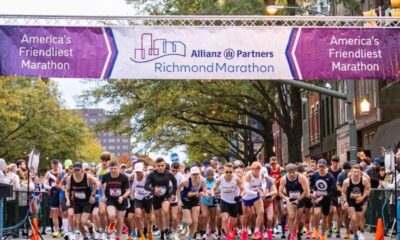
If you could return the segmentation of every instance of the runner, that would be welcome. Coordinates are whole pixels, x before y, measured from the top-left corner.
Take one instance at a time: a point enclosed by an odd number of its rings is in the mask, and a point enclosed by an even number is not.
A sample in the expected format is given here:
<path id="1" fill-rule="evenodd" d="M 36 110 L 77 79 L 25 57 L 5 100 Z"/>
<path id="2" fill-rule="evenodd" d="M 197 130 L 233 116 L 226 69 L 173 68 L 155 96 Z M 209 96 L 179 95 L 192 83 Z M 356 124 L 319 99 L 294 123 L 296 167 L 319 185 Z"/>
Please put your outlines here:
<path id="1" fill-rule="evenodd" d="M 60 190 L 60 208 L 62 215 L 62 222 L 64 233 L 64 239 L 68 239 L 73 240 L 69 235 L 70 230 L 69 232 L 70 226 L 72 229 L 74 224 L 73 215 L 73 210 L 71 206 L 67 208 L 66 201 L 65 192 L 68 178 L 73 172 L 73 164 L 72 160 L 68 159 L 64 162 L 64 167 L 65 169 L 57 176 L 57 180 L 56 184 Z"/>
<path id="2" fill-rule="evenodd" d="M 93 177 L 85 173 L 82 168 L 82 163 L 76 162 L 73 166 L 73 172 L 67 180 L 66 193 L 66 206 L 68 207 L 72 206 L 73 207 L 75 223 L 84 239 L 88 239 L 86 235 L 85 226 L 87 227 L 93 239 L 93 227 L 88 221 L 91 214 L 92 208 L 92 204 L 94 204 L 97 190 L 97 180 Z M 73 237 L 75 234 L 75 229 L 71 227 L 71 236 Z M 95 190 L 91 190 L 89 184 L 93 184 Z"/>
<path id="3" fill-rule="evenodd" d="M 178 228 L 181 216 L 181 205 L 178 197 L 175 198 L 170 200 L 171 215 L 173 238 L 175 239 L 179 238 L 178 232 Z M 175 178 L 177 182 L 177 186 L 179 186 L 184 179 L 184 175 L 180 172 L 180 166 L 179 162 L 173 162 L 171 166 L 171 171 Z M 170 182 L 170 187 L 172 188 L 173 187 L 172 182 Z"/>
<path id="4" fill-rule="evenodd" d="M 245 191 L 243 197 L 242 196 L 244 209 L 243 227 L 242 234 L 244 239 L 247 239 L 248 234 L 247 233 L 248 222 L 250 215 L 251 208 L 254 207 L 256 215 L 255 229 L 253 235 L 253 239 L 261 239 L 262 235 L 260 231 L 264 220 L 264 210 L 263 203 L 262 199 L 265 195 L 264 189 L 266 184 L 264 177 L 260 175 L 261 165 L 259 162 L 253 162 L 251 166 L 251 170 L 247 172 L 243 179 L 244 187 Z"/>
<path id="5" fill-rule="evenodd" d="M 280 238 L 286 238 L 285 233 L 286 218 L 285 214 L 283 214 L 282 204 L 279 195 L 275 198 L 273 205 L 275 214 L 274 215 L 275 220 L 273 221 L 279 223 L 276 233 L 280 232 L 282 233 L 282 237 Z M 279 189 L 280 181 L 282 176 L 282 172 L 283 168 L 279 165 L 278 160 L 275 156 L 271 156 L 269 160 L 269 166 L 267 166 L 268 174 L 274 181 L 277 189 Z"/>
<path id="6" fill-rule="evenodd" d="M 93 236 L 95 240 L 99 239 L 99 235 L 97 231 L 95 230 L 98 230 L 100 225 L 99 206 L 99 201 L 100 201 L 98 193 L 98 189 L 100 184 L 97 180 L 97 190 L 93 184 L 89 184 L 90 190 L 96 192 L 94 205 L 93 203 L 92 206 L 91 216 L 90 220 L 91 220 L 94 227 L 94 233 L 91 235 Z M 84 172 L 90 176 L 94 178 L 96 178 L 96 176 L 94 174 L 94 169 L 95 165 L 94 164 L 93 168 L 89 165 L 91 164 L 83 164 Z"/>
<path id="7" fill-rule="evenodd" d="M 52 235 L 55 239 L 59 237 L 59 222 L 60 210 L 60 206 L 59 187 L 58 189 L 56 184 L 57 180 L 57 177 L 59 173 L 59 160 L 55 159 L 51 161 L 51 170 L 46 173 L 43 180 L 44 185 L 44 189 L 48 190 L 50 203 L 49 201 L 50 209 L 50 216 L 52 220 L 53 226 L 53 230 L 54 230 Z"/>
<path id="8" fill-rule="evenodd" d="M 242 181 L 237 177 L 233 175 L 233 165 L 230 163 L 226 163 L 224 169 L 224 174 L 219 177 L 216 182 L 212 189 L 213 196 L 215 196 L 218 187 L 220 187 L 220 196 L 221 200 L 220 204 L 222 221 L 222 228 L 227 240 L 231 240 L 231 236 L 228 225 L 229 220 L 233 227 L 235 228 L 238 214 L 238 203 L 241 199 L 240 195 L 244 192 Z"/>
<path id="9" fill-rule="evenodd" d="M 311 196 L 313 193 L 313 189 L 310 189 L 310 195 L 305 198 L 304 203 L 304 208 L 305 206 L 304 213 L 304 222 L 306 229 L 306 239 L 311 239 L 311 235 L 312 235 L 311 231 L 313 222 L 313 205 L 312 201 Z M 310 183 L 311 177 L 314 173 L 315 171 L 309 168 L 307 171 L 307 176 L 308 184 Z"/>
<path id="10" fill-rule="evenodd" d="M 210 230 L 210 235 L 212 239 L 216 240 L 218 237 L 216 226 L 216 202 L 217 204 L 216 198 L 212 196 L 212 189 L 216 181 L 215 173 L 213 167 L 208 167 L 205 172 L 206 180 L 205 178 L 206 190 L 206 196 L 202 197 L 200 202 L 201 212 L 201 220 L 199 225 L 202 235 L 202 239 L 207 239 L 206 228 L 207 230 L 207 222 Z"/>
<path id="11" fill-rule="evenodd" d="M 174 176 L 169 172 L 165 170 L 166 166 L 165 162 L 163 158 L 158 158 L 156 161 L 156 170 L 151 172 L 147 177 L 145 184 L 145 189 L 153 194 L 153 208 L 157 221 L 157 225 L 159 229 L 162 229 L 161 234 L 161 239 L 165 239 L 169 232 L 168 226 L 170 221 L 169 218 L 169 210 L 170 206 L 169 199 L 173 200 L 176 198 L 177 182 Z M 170 188 L 170 180 L 172 183 L 172 188 Z"/>
<path id="12" fill-rule="evenodd" d="M 99 206 L 100 224 L 98 227 L 98 232 L 100 236 L 100 239 L 105 240 L 106 240 L 107 236 L 106 235 L 106 227 L 108 224 L 108 220 L 106 207 L 106 203 L 102 201 L 103 197 L 103 189 L 101 188 L 101 184 L 100 184 L 99 184 L 98 193 L 99 202 Z M 111 154 L 108 152 L 104 152 L 100 155 L 100 159 L 102 163 L 97 166 L 96 177 L 97 175 L 98 181 L 100 183 L 101 183 L 102 179 L 102 178 L 105 174 L 109 172 L 109 162 L 111 159 Z"/>
<path id="13" fill-rule="evenodd" d="M 178 188 L 183 206 L 182 212 L 184 220 L 190 229 L 190 235 L 185 239 L 192 239 L 197 239 L 201 238 L 200 234 L 197 230 L 198 225 L 198 221 L 200 213 L 200 206 L 199 202 L 201 197 L 205 196 L 206 188 L 205 182 L 202 178 L 200 174 L 201 173 L 199 168 L 195 166 L 191 168 L 190 173 L 191 177 L 184 179 Z"/>
<path id="14" fill-rule="evenodd" d="M 297 228 L 301 222 L 300 218 L 302 214 L 304 206 L 304 200 L 309 193 L 309 188 L 308 183 L 306 177 L 296 172 L 297 167 L 293 164 L 287 164 L 286 169 L 287 173 L 285 177 L 281 178 L 279 189 L 279 196 L 286 202 L 288 214 L 288 219 L 290 240 L 294 240 L 297 233 Z"/>
<path id="15" fill-rule="evenodd" d="M 351 166 L 349 162 L 345 162 L 343 165 L 343 170 L 339 175 L 337 181 L 337 188 L 340 192 L 344 192 L 342 190 L 342 187 L 344 182 L 351 170 Z M 346 232 L 344 238 L 345 239 L 350 239 L 350 231 L 349 220 L 348 209 L 344 209 L 344 201 L 342 195 L 341 195 L 339 203 L 343 209 L 342 214 L 342 218 L 344 221 L 344 223 L 346 228 Z"/>
<path id="16" fill-rule="evenodd" d="M 369 180 L 363 176 L 360 165 L 357 164 L 352 166 L 351 176 L 344 181 L 342 188 L 342 196 L 344 200 L 344 209 L 349 208 L 350 223 L 352 231 L 354 235 L 354 240 L 360 239 L 357 233 L 359 228 L 361 233 L 364 227 L 363 222 L 364 217 L 363 212 L 363 208 L 364 202 L 370 194 L 371 188 Z"/>
<path id="17" fill-rule="evenodd" d="M 151 193 L 144 188 L 147 175 L 144 171 L 144 164 L 135 164 L 133 182 L 133 188 L 135 192 L 134 196 L 135 216 L 135 221 L 139 232 L 140 240 L 145 240 L 145 233 L 149 239 L 152 239 L 151 224 Z M 143 213 L 145 217 L 143 219 Z"/>
<path id="18" fill-rule="evenodd" d="M 264 175 L 265 181 L 265 187 L 263 188 L 265 196 L 263 198 L 264 214 L 264 223 L 266 230 L 266 234 L 265 238 L 269 240 L 272 240 L 273 235 L 272 233 L 272 229 L 274 226 L 274 205 L 275 199 L 278 193 L 275 183 L 273 178 Z"/>
<path id="19" fill-rule="evenodd" d="M 340 233 L 340 231 L 342 223 L 342 209 L 340 203 L 341 193 L 339 189 L 337 189 L 336 194 L 336 195 L 332 197 L 332 210 L 334 211 L 331 211 L 328 217 L 328 232 L 327 237 L 330 238 L 333 233 L 333 222 L 335 214 L 336 212 L 336 236 L 337 238 L 341 238 Z M 337 182 L 339 174 L 343 171 L 340 167 L 340 159 L 338 156 L 334 155 L 331 159 L 331 166 L 329 169 L 329 173 L 330 173 L 334 176 L 335 180 L 335 182 Z"/>
<path id="20" fill-rule="evenodd" d="M 327 238 L 325 231 L 327 224 L 327 218 L 330 212 L 332 211 L 331 206 L 331 199 L 335 197 L 336 199 L 336 182 L 334 176 L 327 171 L 327 161 L 324 159 L 320 159 L 318 162 L 318 171 L 311 176 L 310 185 L 313 190 L 313 194 L 310 194 L 313 202 L 314 208 L 313 222 L 314 220 L 314 231 L 312 235 L 312 239 L 316 239 L 320 237 L 321 240 L 326 240 Z M 322 227 L 321 236 L 319 236 L 318 228 L 319 228 L 321 217 L 322 212 Z"/>
<path id="21" fill-rule="evenodd" d="M 130 189 L 128 177 L 124 174 L 120 173 L 118 162 L 112 159 L 109 164 L 110 172 L 106 174 L 102 177 L 102 189 L 104 194 L 102 200 L 106 203 L 107 207 L 107 212 L 108 218 L 110 222 L 108 229 L 108 234 L 113 236 L 115 228 L 117 229 L 116 240 L 120 240 L 120 234 L 122 233 L 124 217 L 127 210 L 129 206 L 128 197 L 130 193 Z"/>

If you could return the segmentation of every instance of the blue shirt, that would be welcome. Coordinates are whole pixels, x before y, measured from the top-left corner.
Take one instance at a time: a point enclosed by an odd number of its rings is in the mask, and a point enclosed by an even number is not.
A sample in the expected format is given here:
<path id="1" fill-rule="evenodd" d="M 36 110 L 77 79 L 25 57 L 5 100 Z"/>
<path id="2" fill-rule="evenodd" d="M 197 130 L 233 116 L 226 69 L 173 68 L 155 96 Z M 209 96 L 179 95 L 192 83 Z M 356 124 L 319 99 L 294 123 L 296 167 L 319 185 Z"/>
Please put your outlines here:
<path id="1" fill-rule="evenodd" d="M 347 173 L 344 171 L 340 173 L 337 179 L 337 185 L 341 186 L 342 187 L 344 182 L 347 177 Z"/>

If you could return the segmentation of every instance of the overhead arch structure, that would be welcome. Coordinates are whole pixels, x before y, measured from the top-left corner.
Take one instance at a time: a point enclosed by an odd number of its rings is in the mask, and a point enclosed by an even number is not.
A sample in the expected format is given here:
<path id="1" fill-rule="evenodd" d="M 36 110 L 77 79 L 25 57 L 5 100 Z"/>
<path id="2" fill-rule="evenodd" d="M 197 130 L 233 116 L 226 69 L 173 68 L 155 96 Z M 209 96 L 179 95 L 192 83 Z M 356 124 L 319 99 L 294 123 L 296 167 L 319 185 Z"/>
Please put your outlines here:
<path id="1" fill-rule="evenodd" d="M 382 79 L 400 79 L 400 53 L 400 24 L 397 18 L 383 17 L 271 16 L 135 16 L 131 17 L 109 16 L 46 16 L 0 15 L 0 75 L 82 78 L 124 79 L 252 79 L 269 80 Z"/>

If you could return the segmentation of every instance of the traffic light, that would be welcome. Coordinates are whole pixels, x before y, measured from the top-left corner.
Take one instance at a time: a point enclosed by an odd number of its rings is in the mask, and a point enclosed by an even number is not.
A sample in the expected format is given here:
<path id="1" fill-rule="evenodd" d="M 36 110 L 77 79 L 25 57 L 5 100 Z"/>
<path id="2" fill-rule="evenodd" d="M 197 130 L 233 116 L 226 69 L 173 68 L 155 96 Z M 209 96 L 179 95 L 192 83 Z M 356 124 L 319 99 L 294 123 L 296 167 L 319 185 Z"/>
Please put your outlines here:
<path id="1" fill-rule="evenodd" d="M 375 17 L 377 16 L 376 11 L 375 9 L 371 9 L 371 10 L 363 12 L 363 16 L 366 17 Z M 364 26 L 370 27 L 377 26 L 376 22 L 374 21 L 368 21 L 370 22 L 366 22 L 365 21 Z"/>

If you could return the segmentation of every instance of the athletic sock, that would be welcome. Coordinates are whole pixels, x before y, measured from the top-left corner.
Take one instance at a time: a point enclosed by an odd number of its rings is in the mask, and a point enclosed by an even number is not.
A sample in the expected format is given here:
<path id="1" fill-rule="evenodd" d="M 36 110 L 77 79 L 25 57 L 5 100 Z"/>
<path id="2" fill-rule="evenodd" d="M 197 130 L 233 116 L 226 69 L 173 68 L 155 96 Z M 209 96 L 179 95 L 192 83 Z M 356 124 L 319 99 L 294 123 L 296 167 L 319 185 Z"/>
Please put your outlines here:
<path id="1" fill-rule="evenodd" d="M 69 230 L 68 219 L 63 218 L 62 221 L 62 227 L 64 232 L 67 233 Z"/>

